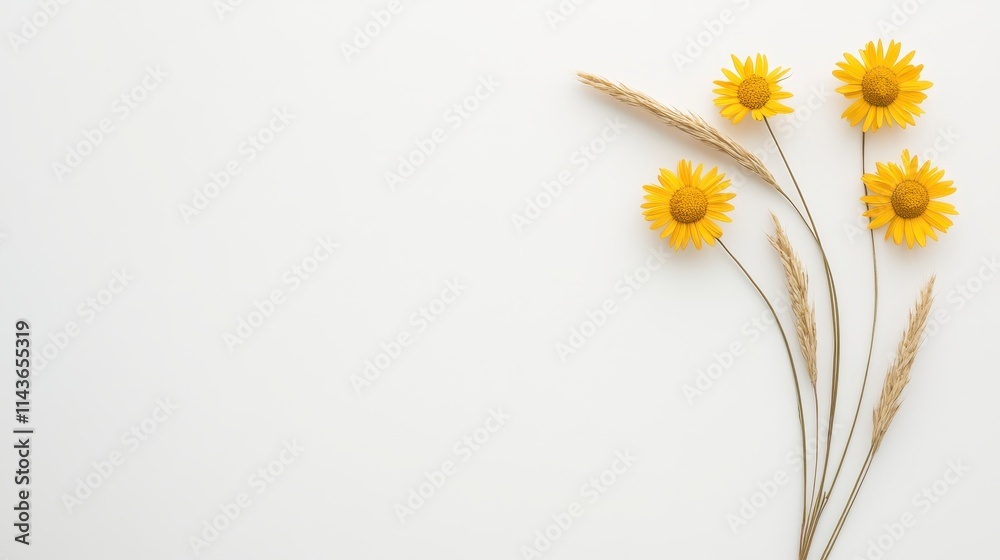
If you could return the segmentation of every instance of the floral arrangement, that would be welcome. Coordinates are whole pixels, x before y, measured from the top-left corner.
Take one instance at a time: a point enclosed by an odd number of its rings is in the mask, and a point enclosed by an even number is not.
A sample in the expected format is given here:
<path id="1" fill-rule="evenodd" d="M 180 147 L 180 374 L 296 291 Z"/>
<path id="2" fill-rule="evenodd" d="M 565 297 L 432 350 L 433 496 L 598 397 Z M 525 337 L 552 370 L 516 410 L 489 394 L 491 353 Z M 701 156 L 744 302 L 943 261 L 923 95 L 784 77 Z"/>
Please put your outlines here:
<path id="1" fill-rule="evenodd" d="M 915 125 L 931 82 L 919 79 L 924 66 L 913 64 L 914 52 L 901 56 L 901 43 L 870 42 L 855 56 L 847 52 L 832 74 L 844 84 L 836 90 L 851 102 L 841 117 L 861 129 L 861 198 L 871 237 L 874 302 L 867 362 L 845 445 L 835 454 L 832 444 L 840 383 L 841 331 L 840 310 L 835 278 L 810 208 L 768 120 L 793 111 L 782 102 L 793 96 L 780 85 L 789 70 L 770 66 L 767 57 L 761 54 L 742 60 L 732 55 L 733 69 L 722 68 L 723 79 L 715 81 L 716 104 L 722 116 L 736 125 L 747 120 L 762 121 L 779 152 L 795 192 L 793 199 L 759 158 L 695 114 L 674 109 L 632 89 L 591 74 L 579 73 L 580 81 L 648 114 L 732 159 L 779 195 L 806 227 L 822 259 L 832 322 L 832 359 L 828 370 L 817 362 L 817 329 L 808 271 L 777 216 L 772 212 L 775 231 L 769 240 L 783 266 L 798 346 L 806 371 L 800 376 L 793 353 L 792 342 L 767 295 L 736 255 L 723 243 L 721 223 L 728 223 L 734 194 L 726 192 L 731 183 L 717 167 L 683 160 L 673 169 L 660 169 L 656 184 L 645 184 L 644 216 L 674 250 L 720 245 L 763 300 L 778 324 L 794 385 L 804 466 L 802 473 L 802 504 L 798 548 L 799 560 L 806 560 L 814 550 L 821 560 L 829 558 L 901 403 L 933 301 L 933 275 L 921 290 L 885 376 L 880 396 L 872 414 L 870 439 L 859 440 L 859 419 L 871 365 L 878 314 L 878 272 L 875 230 L 885 228 L 885 239 L 906 248 L 923 247 L 953 224 L 947 216 L 957 214 L 953 205 L 940 200 L 956 191 L 941 170 L 903 150 L 900 162 L 879 162 L 870 174 L 864 160 L 866 135 L 883 127 Z M 867 446 L 867 456 L 856 472 L 846 498 L 836 503 L 840 513 L 829 534 L 819 535 L 820 522 L 828 512 L 835 487 L 845 472 L 845 460 L 852 445 Z M 805 449 L 809 424 L 814 428 L 818 447 L 811 461 Z M 825 445 L 819 446 L 821 409 L 829 413 Z M 820 402 L 818 383 L 830 383 L 829 402 Z"/>

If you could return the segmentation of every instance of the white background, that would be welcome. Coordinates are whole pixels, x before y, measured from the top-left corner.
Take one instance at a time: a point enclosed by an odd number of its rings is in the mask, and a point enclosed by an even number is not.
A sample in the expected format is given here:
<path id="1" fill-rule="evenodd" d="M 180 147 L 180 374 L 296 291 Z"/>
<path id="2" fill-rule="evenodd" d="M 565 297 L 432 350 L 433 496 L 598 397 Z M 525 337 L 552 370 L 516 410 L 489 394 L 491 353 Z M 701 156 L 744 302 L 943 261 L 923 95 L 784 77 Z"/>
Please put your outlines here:
<path id="1" fill-rule="evenodd" d="M 715 112 L 712 90 L 731 54 L 762 53 L 793 72 L 784 83 L 798 112 L 774 121 L 820 225 L 841 291 L 844 328 L 842 431 L 848 426 L 864 363 L 871 309 L 869 238 L 859 230 L 860 131 L 839 118 L 848 102 L 835 93 L 834 63 L 879 36 L 901 39 L 934 84 L 916 128 L 881 130 L 869 139 L 869 162 L 897 160 L 902 147 L 933 158 L 956 184 L 957 225 L 939 242 L 917 251 L 878 241 L 883 293 L 870 394 L 874 398 L 909 309 L 928 275 L 936 273 L 939 318 L 917 361 L 906 399 L 833 557 L 863 557 L 889 524 L 912 512 L 917 522 L 883 554 L 887 558 L 993 557 L 998 482 L 995 344 L 1000 281 L 979 280 L 984 261 L 997 256 L 995 155 L 996 113 L 995 3 L 758 1 L 674 2 L 589 0 L 553 24 L 557 1 L 408 1 L 361 52 L 347 57 L 343 49 L 387 2 L 248 1 L 221 16 L 212 1 L 110 2 L 74 0 L 16 49 L 9 41 L 41 7 L 29 1 L 3 3 L 0 247 L 0 316 L 11 355 L 15 319 L 31 320 L 36 351 L 51 343 L 52 358 L 33 380 L 32 547 L 13 543 L 13 443 L 3 443 L 3 550 L 11 558 L 195 558 L 190 541 L 243 491 L 252 502 L 199 556 L 206 558 L 513 559 L 575 501 L 584 511 L 542 556 L 554 559 L 793 558 L 800 506 L 799 471 L 786 460 L 798 443 L 793 393 L 777 330 L 753 326 L 766 309 L 720 248 L 676 254 L 646 277 L 650 253 L 666 246 L 641 218 L 642 186 L 683 157 L 736 171 L 730 160 L 575 82 L 576 70 L 599 73 L 701 115 L 762 155 L 782 184 L 792 188 L 760 122 L 732 126 Z M 749 178 L 739 185 L 725 239 L 775 298 L 783 293 L 781 270 L 766 241 L 769 208 L 780 214 L 811 267 L 821 330 L 822 387 L 829 384 L 830 315 L 816 251 L 777 195 Z M 204 210 L 186 221 L 180 208 L 233 158 L 243 170 Z M 395 507 L 449 459 L 458 471 L 402 524 Z M 350 380 L 401 332 L 413 341 L 360 395 Z M 608 298 L 618 309 L 577 352 L 562 360 L 556 349 Z M 232 352 L 224 339 L 275 288 L 287 299 Z M 72 172 L 58 176 L 52 166 L 106 117 L 115 127 Z M 296 291 L 282 277 L 327 235 L 340 246 Z M 385 176 L 439 127 L 446 140 L 394 191 Z M 564 171 L 574 180 L 530 225 L 518 231 L 511 219 Z M 295 117 L 252 162 L 238 149 L 282 107 Z M 927 511 L 912 500 L 957 461 L 971 469 Z M 618 451 L 638 458 L 594 504 L 581 491 L 611 465 Z M 422 333 L 410 316 L 432 303 L 453 278 L 466 288 Z M 746 524 L 733 528 L 732 518 L 765 482 L 783 474 L 789 479 Z M 470 458 L 453 446 L 485 424 L 492 408 L 510 417 Z M 141 83 L 149 66 L 168 74 L 125 118 L 115 101 Z M 577 151 L 601 136 L 608 119 L 619 119 L 626 129 L 583 169 Z M 499 84 L 459 126 L 447 112 L 491 78 Z M 135 278 L 99 312 L 85 311 L 122 269 Z M 694 400 L 683 391 L 717 359 L 730 366 Z M 13 375 L 5 373 L 1 419 L 13 430 Z M 260 493 L 249 477 L 269 465 L 282 473 Z M 136 449 L 121 436 L 142 422 L 153 431 Z M 628 299 L 616 286 L 631 274 L 649 280 Z M 124 459 L 105 480 L 94 469 L 117 451 Z M 291 442 L 305 449 L 289 464 L 272 463 Z M 177 407 L 161 424 L 150 419 L 160 399 Z M 858 442 L 869 434 L 871 401 L 864 404 Z M 85 495 L 87 477 L 101 484 L 69 508 L 67 497 Z M 55 352 L 69 321 L 80 330 Z M 736 342 L 745 352 L 731 361 L 723 353 Z M 846 471 L 851 479 L 861 456 L 851 454 Z"/>

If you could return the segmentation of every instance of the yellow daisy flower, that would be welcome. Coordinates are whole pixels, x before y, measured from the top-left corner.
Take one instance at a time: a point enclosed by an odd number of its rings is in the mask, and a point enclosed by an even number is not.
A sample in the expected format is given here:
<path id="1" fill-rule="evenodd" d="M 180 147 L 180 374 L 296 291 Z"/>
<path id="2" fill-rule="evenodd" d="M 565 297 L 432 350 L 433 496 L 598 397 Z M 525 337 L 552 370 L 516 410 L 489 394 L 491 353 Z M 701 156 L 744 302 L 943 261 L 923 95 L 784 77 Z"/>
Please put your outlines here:
<path id="1" fill-rule="evenodd" d="M 928 97 L 921 91 L 932 87 L 932 82 L 919 80 L 923 65 L 910 65 L 915 50 L 900 59 L 901 44 L 892 40 L 885 50 L 880 39 L 877 46 L 870 41 L 864 50 L 859 50 L 860 61 L 848 52 L 844 54 L 846 61 L 837 62 L 839 69 L 834 71 L 833 75 L 847 84 L 835 90 L 849 99 L 856 99 L 842 115 L 853 126 L 863 122 L 863 131 L 876 130 L 884 124 L 891 126 L 894 122 L 904 128 L 908 125 L 915 125 L 914 116 L 920 116 L 924 111 L 917 105 Z"/>
<path id="2" fill-rule="evenodd" d="M 915 242 L 921 246 L 925 246 L 927 236 L 937 241 L 936 230 L 946 232 L 953 222 L 943 214 L 958 215 L 953 205 L 936 200 L 955 192 L 952 181 L 942 181 L 944 171 L 932 166 L 928 160 L 920 167 L 916 156 L 911 157 L 907 149 L 902 154 L 902 168 L 894 163 L 877 163 L 877 174 L 864 174 L 862 179 L 869 190 L 874 194 L 862 197 L 862 201 L 870 205 L 870 209 L 863 214 L 871 218 L 869 229 L 876 229 L 888 224 L 885 239 L 892 238 L 898 246 L 905 237 L 908 248 L 912 248 Z"/>
<path id="3" fill-rule="evenodd" d="M 777 67 L 769 72 L 767 57 L 757 53 L 755 65 L 749 56 L 742 64 L 735 55 L 731 55 L 736 71 L 735 73 L 725 68 L 721 69 L 729 81 L 713 81 L 719 87 L 712 91 L 719 95 L 714 102 L 716 106 L 722 107 L 720 111 L 723 117 L 731 119 L 734 125 L 738 123 L 749 114 L 758 121 L 766 117 L 772 117 L 780 113 L 793 113 L 792 109 L 779 102 L 792 97 L 791 93 L 782 90 L 778 82 L 790 70 Z"/>
<path id="4" fill-rule="evenodd" d="M 733 205 L 726 203 L 736 195 L 721 192 L 731 184 L 715 166 L 703 176 L 703 165 L 699 164 L 692 172 L 692 162 L 680 160 L 676 174 L 666 169 L 660 169 L 659 185 L 645 185 L 647 203 L 642 204 L 645 219 L 652 222 L 650 229 L 664 228 L 660 238 L 670 237 L 670 244 L 675 250 L 684 249 L 690 239 L 700 251 L 703 240 L 710 245 L 714 245 L 716 239 L 722 236 L 722 230 L 714 221 L 731 222 L 730 218 L 723 213 L 733 210 Z"/>

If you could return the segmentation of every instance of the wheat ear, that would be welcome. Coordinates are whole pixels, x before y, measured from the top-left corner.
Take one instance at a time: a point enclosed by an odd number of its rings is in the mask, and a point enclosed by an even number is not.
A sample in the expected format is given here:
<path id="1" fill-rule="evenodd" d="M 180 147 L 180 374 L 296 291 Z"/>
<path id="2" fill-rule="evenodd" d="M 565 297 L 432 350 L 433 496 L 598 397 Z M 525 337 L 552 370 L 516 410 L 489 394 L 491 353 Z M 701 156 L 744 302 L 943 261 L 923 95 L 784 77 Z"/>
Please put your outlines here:
<path id="1" fill-rule="evenodd" d="M 933 275 L 922 290 L 914 309 L 909 313 L 909 320 L 897 349 L 896 355 L 887 372 L 879 401 L 873 412 L 873 437 L 872 441 L 873 451 L 877 451 L 893 419 L 900 408 L 902 392 L 910 379 L 910 371 L 920 346 L 920 343 L 933 302 L 932 292 L 935 279 Z"/>
<path id="2" fill-rule="evenodd" d="M 663 122 L 691 136 L 701 142 L 728 155 L 744 168 L 758 176 L 766 183 L 780 191 L 777 181 L 759 158 L 729 137 L 710 125 L 699 116 L 693 113 L 685 113 L 664 105 L 644 94 L 621 84 L 616 84 L 602 77 L 582 72 L 578 72 L 580 81 L 595 88 L 628 105 L 646 110 Z"/>
<path id="3" fill-rule="evenodd" d="M 794 315 L 797 337 L 811 382 L 815 386 L 817 382 L 817 335 L 815 309 L 809 297 L 809 287 L 808 274 L 803 263 L 791 243 L 777 216 L 771 213 L 776 235 L 769 237 L 771 244 L 777 252 L 784 269 L 791 306 Z"/>

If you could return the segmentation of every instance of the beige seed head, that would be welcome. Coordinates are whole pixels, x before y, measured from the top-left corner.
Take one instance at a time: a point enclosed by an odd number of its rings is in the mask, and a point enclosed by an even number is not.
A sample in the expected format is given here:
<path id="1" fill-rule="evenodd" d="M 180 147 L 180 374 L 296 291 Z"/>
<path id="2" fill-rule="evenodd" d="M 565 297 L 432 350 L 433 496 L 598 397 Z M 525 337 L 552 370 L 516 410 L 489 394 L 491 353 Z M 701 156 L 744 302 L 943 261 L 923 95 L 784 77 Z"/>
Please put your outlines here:
<path id="1" fill-rule="evenodd" d="M 873 434 L 872 444 L 874 452 L 878 450 L 890 425 L 901 405 L 902 392 L 910 379 L 910 371 L 914 362 L 933 302 L 932 294 L 935 277 L 933 275 L 924 287 L 914 308 L 909 315 L 909 320 L 898 346 L 896 355 L 887 372 L 879 401 L 873 412 Z"/>
<path id="2" fill-rule="evenodd" d="M 815 308 L 809 298 L 808 274 L 803 263 L 791 243 L 777 217 L 772 213 L 775 230 L 775 235 L 769 238 L 772 245 L 778 254 L 785 273 L 787 288 L 794 316 L 797 336 L 810 380 L 815 387 L 817 381 L 818 372 L 817 363 L 817 334 L 815 314 Z"/>
<path id="3" fill-rule="evenodd" d="M 652 114 L 664 123 L 689 135 L 701 142 L 728 155 L 744 168 L 761 178 L 764 182 L 778 190 L 781 190 L 773 176 L 758 157 L 693 113 L 684 113 L 660 103 L 646 95 L 621 84 L 615 84 L 602 77 L 582 72 L 578 72 L 580 81 L 595 88 L 628 105 L 642 109 Z"/>

